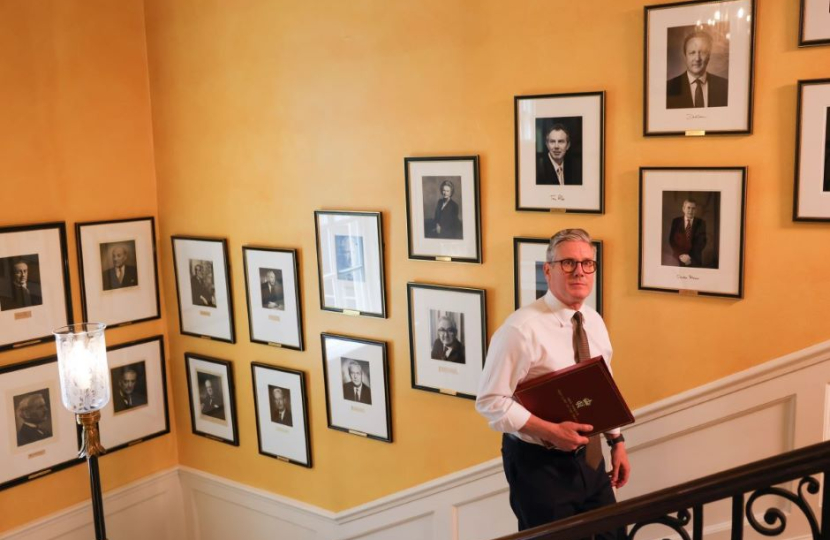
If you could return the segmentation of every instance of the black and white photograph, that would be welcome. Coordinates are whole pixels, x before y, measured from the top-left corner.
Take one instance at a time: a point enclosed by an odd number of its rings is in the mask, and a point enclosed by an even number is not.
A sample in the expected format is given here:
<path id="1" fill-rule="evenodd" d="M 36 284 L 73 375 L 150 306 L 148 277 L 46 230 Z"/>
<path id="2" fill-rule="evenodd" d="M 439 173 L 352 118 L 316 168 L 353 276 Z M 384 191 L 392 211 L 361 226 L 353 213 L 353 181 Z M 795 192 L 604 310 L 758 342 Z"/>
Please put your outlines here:
<path id="1" fill-rule="evenodd" d="M 746 168 L 699 168 L 678 167 L 674 168 L 640 168 L 640 256 L 639 289 L 686 294 L 743 298 L 744 223 L 745 219 Z"/>
<path id="2" fill-rule="evenodd" d="M 481 259 L 479 184 L 479 156 L 454 156 L 450 157 L 408 157 L 404 159 L 405 170 L 409 258 L 434 261 L 480 263 Z"/>
<path id="3" fill-rule="evenodd" d="M 174 267 L 176 278 L 180 328 L 182 334 L 211 339 L 235 344 L 235 333 L 227 243 L 226 239 L 203 238 L 180 236 L 172 236 Z"/>
<path id="4" fill-rule="evenodd" d="M 302 316 L 297 251 L 293 249 L 284 249 L 248 246 L 243 246 L 243 252 L 250 341 L 261 344 L 303 351 L 304 345 L 302 326 Z"/>
<path id="5" fill-rule="evenodd" d="M 544 266 L 547 260 L 547 250 L 550 242 L 550 238 L 520 237 L 514 237 L 514 305 L 516 309 L 527 305 L 541 298 L 547 294 L 549 287 L 544 270 Z M 594 286 L 590 294 L 585 300 L 585 304 L 602 314 L 602 241 L 595 239 L 592 243 L 595 251 L 596 271 Z"/>
<path id="6" fill-rule="evenodd" d="M 385 342 L 327 333 L 321 334 L 328 420 L 328 426 L 333 429 L 372 439 L 388 442 L 392 442 L 391 410 L 389 395 L 389 375 L 387 355 L 387 346 Z"/>
<path id="7" fill-rule="evenodd" d="M 418 389 L 471 399 L 475 399 L 479 380 L 482 372 L 486 353 L 486 316 L 485 293 L 483 289 L 456 287 L 411 282 L 407 284 L 409 312 L 410 352 L 412 387 Z"/>
<path id="8" fill-rule="evenodd" d="M 239 440 L 236 413 L 233 367 L 232 362 L 185 352 L 192 427 L 193 433 L 216 441 L 238 446 Z"/>
<path id="9" fill-rule="evenodd" d="M 516 210 L 552 212 L 604 213 L 604 92 L 584 92 L 580 93 L 516 96 L 515 103 Z"/>
<path id="10" fill-rule="evenodd" d="M 101 410 L 100 431 L 102 443 L 109 453 L 170 433 L 169 414 L 163 337 L 159 335 L 113 346 L 107 348 L 107 359 L 110 370 L 112 395 L 111 403 Z"/>
<path id="11" fill-rule="evenodd" d="M 76 224 L 77 247 L 82 293 L 82 304 L 84 319 L 102 322 L 111 328 L 160 318 L 160 301 L 159 294 L 155 221 L 153 217 L 81 223 Z"/>
<path id="12" fill-rule="evenodd" d="M 798 81 L 798 93 L 793 220 L 798 221 L 807 221 L 822 222 L 830 221 L 830 79 L 818 79 Z"/>
<path id="13" fill-rule="evenodd" d="M 73 323 L 65 223 L 47 223 L 43 224 L 5 227 L 0 228 L 0 351 L 55 341 L 52 333 L 54 329 Z"/>
<path id="14" fill-rule="evenodd" d="M 386 318 L 386 310 L 382 222 L 380 212 L 325 211 L 319 209 L 315 214 L 318 272 L 321 309 L 347 314 Z"/>
<path id="15" fill-rule="evenodd" d="M 649 136 L 699 136 L 730 133 L 752 133 L 752 107 L 755 7 L 754 0 L 701 0 L 674 4 L 645 6 L 646 31 L 645 46 L 644 135 Z"/>
<path id="16" fill-rule="evenodd" d="M 830 5 L 827 0 L 800 0 L 800 16 L 799 39 L 799 47 L 821 46 L 830 44 Z"/>
<path id="17" fill-rule="evenodd" d="M 252 361 L 251 368 L 259 453 L 285 462 L 311 468 L 312 464 L 311 450 L 308 425 L 308 412 L 305 382 L 305 376 L 303 372 Z"/>
<path id="18" fill-rule="evenodd" d="M 46 358 L 0 367 L 0 440 L 5 441 L 0 447 L 0 490 L 26 482 L 33 478 L 42 476 L 82 462 L 77 456 L 79 445 L 74 415 L 61 404 L 59 375 L 55 356 Z"/>

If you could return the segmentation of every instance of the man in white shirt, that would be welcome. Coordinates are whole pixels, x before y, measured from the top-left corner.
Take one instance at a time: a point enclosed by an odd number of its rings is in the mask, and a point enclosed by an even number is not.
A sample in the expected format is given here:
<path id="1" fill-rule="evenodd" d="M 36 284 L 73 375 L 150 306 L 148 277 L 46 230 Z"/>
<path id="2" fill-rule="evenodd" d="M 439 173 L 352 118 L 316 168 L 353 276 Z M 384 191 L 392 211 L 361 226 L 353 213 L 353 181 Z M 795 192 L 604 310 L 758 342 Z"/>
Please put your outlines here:
<path id="1" fill-rule="evenodd" d="M 612 349 L 604 323 L 597 312 L 583 303 L 592 290 L 596 268 L 595 252 L 589 234 L 581 229 L 565 229 L 552 236 L 543 270 L 549 289 L 545 296 L 511 314 L 492 338 L 479 386 L 476 408 L 494 430 L 503 432 L 502 453 L 505 472 L 510 488 L 510 501 L 521 531 L 616 502 L 612 487 L 622 487 L 629 479 L 630 467 L 623 439 L 618 428 L 605 434 L 611 448 L 612 472 L 606 473 L 600 449 L 589 441 L 583 434 L 592 430 L 592 426 L 570 422 L 553 423 L 538 418 L 514 400 L 513 395 L 518 384 L 575 364 L 577 358 L 602 356 L 610 365 Z M 576 342 L 580 335 L 583 339 L 579 347 Z M 583 342 L 587 333 L 587 351 Z M 588 453 L 597 457 L 589 460 Z"/>

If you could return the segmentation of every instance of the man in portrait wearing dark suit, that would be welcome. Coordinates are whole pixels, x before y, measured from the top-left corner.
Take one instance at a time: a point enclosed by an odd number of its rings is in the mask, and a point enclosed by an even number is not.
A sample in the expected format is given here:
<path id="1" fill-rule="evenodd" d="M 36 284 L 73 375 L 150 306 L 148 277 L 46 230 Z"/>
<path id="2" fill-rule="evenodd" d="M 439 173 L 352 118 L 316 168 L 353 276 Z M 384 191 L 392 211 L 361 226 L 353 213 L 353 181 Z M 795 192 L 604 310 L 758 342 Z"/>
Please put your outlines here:
<path id="1" fill-rule="evenodd" d="M 707 240 L 705 222 L 695 216 L 697 205 L 693 199 L 685 199 L 682 208 L 683 215 L 673 219 L 669 236 L 669 242 L 673 256 L 677 261 L 677 266 L 686 267 L 702 267 L 702 254 Z"/>
<path id="2" fill-rule="evenodd" d="M 216 307 L 215 294 L 211 283 L 209 283 L 209 279 L 205 274 L 202 264 L 196 264 L 191 275 L 191 288 L 192 304 L 200 306 Z"/>
<path id="3" fill-rule="evenodd" d="M 209 379 L 207 379 L 204 384 L 204 390 L 203 399 L 201 405 L 201 414 L 225 421 L 225 414 L 223 400 L 220 391 L 214 387 L 214 382 Z"/>
<path id="4" fill-rule="evenodd" d="M 437 339 L 434 341 L 431 354 L 431 359 L 445 361 L 462 364 L 465 364 L 465 349 L 463 344 L 457 339 L 458 331 L 454 321 L 448 317 L 443 316 L 439 319 L 437 331 Z"/>
<path id="5" fill-rule="evenodd" d="M 343 384 L 343 395 L 344 399 L 361 403 L 371 405 L 371 389 L 367 385 L 363 383 L 363 372 L 361 367 L 356 361 L 351 361 L 348 365 L 349 382 Z"/>
<path id="6" fill-rule="evenodd" d="M 145 395 L 137 390 L 137 384 L 139 380 L 139 376 L 137 370 L 129 365 L 121 369 L 120 377 L 117 382 L 118 388 L 118 394 L 114 397 L 113 402 L 114 412 L 116 413 L 136 407 L 147 404 L 147 399 Z"/>
<path id="7" fill-rule="evenodd" d="M 47 427 L 48 421 L 49 409 L 43 396 L 41 393 L 33 393 L 21 399 L 17 406 L 16 413 L 21 424 L 20 428 L 17 432 L 17 445 L 18 447 L 33 443 L 52 436 L 51 430 Z"/>
<path id="8" fill-rule="evenodd" d="M 126 264 L 128 260 L 128 254 L 127 250 L 124 246 L 118 245 L 111 249 L 112 267 L 102 272 L 102 277 L 103 291 L 138 286 L 138 281 L 137 270 L 135 266 Z"/>
<path id="9" fill-rule="evenodd" d="M 292 414 L 290 407 L 290 401 L 287 390 L 277 387 L 272 387 L 271 396 L 272 397 L 270 405 L 272 422 L 288 426 L 293 426 Z"/>
<path id="10" fill-rule="evenodd" d="M 440 185 L 440 196 L 435 208 L 432 221 L 428 223 L 427 229 L 424 234 L 428 238 L 439 238 L 458 239 L 462 238 L 462 227 L 459 218 L 459 206 L 452 198 L 456 189 L 451 181 L 445 180 Z"/>
<path id="11" fill-rule="evenodd" d="M 683 45 L 683 55 L 687 69 L 684 73 L 667 81 L 667 109 L 714 107 L 724 107 L 728 105 L 728 79 L 706 72 L 710 60 L 713 41 L 711 35 L 704 31 L 695 31 L 686 36 Z"/>
<path id="12" fill-rule="evenodd" d="M 568 156 L 568 151 L 571 147 L 571 136 L 565 125 L 557 122 L 545 133 L 545 144 L 548 152 L 537 158 L 536 185 L 582 185 L 582 167 L 581 160 L 572 155 Z"/>
<path id="13" fill-rule="evenodd" d="M 269 269 L 266 273 L 266 281 L 261 285 L 262 303 L 262 307 L 268 309 L 273 309 L 284 310 L 284 297 L 282 283 L 277 283 L 276 274 L 274 270 Z"/>
<path id="14" fill-rule="evenodd" d="M 27 263 L 22 259 L 15 259 L 12 264 L 12 288 L 10 296 L 0 298 L 0 310 L 4 311 L 9 310 L 41 305 L 42 301 L 41 296 L 31 291 L 29 287 L 29 268 Z"/>

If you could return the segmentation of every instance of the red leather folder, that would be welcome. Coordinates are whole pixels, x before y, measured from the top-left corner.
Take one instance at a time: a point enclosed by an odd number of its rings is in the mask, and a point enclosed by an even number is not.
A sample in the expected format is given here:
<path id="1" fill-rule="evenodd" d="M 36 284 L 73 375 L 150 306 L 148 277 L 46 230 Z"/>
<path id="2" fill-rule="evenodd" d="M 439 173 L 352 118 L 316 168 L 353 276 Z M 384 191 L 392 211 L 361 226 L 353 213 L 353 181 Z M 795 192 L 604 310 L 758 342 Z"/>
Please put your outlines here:
<path id="1" fill-rule="evenodd" d="M 553 422 L 573 421 L 593 425 L 593 430 L 588 435 L 605 432 L 634 422 L 634 418 L 602 357 L 597 357 L 519 384 L 514 394 L 514 399 L 536 416 L 545 420 Z"/>

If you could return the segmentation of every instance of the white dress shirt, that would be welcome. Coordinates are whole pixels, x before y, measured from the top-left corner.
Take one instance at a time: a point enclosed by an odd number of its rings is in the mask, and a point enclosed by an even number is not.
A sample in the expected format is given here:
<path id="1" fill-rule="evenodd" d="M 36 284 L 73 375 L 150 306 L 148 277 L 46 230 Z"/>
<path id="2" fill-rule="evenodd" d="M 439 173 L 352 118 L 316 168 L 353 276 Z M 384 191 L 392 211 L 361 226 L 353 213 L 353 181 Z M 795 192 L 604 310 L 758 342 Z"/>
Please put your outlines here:
<path id="1" fill-rule="evenodd" d="M 703 99 L 703 107 L 708 107 L 708 71 L 700 77 L 702 89 Z M 698 104 L 694 102 L 694 95 L 695 97 L 697 83 L 695 82 L 698 78 L 693 75 L 687 71 L 686 73 L 690 84 L 690 88 L 693 102 L 694 106 L 698 106 Z"/>
<path id="2" fill-rule="evenodd" d="M 513 399 L 514 391 L 519 383 L 574 365 L 573 330 L 572 318 L 575 311 L 566 307 L 549 290 L 543 297 L 511 314 L 494 335 L 490 343 L 484 369 L 480 380 L 475 409 L 487 419 L 491 428 L 497 431 L 510 433 L 527 442 L 543 445 L 540 439 L 519 432 L 531 416 L 529 411 Z M 584 318 L 584 328 L 588 338 L 591 357 L 602 356 L 610 368 L 610 360 L 613 352 L 607 331 L 601 316 L 593 309 L 584 304 L 580 310 Z M 621 433 L 619 429 L 608 431 L 609 436 Z"/>

